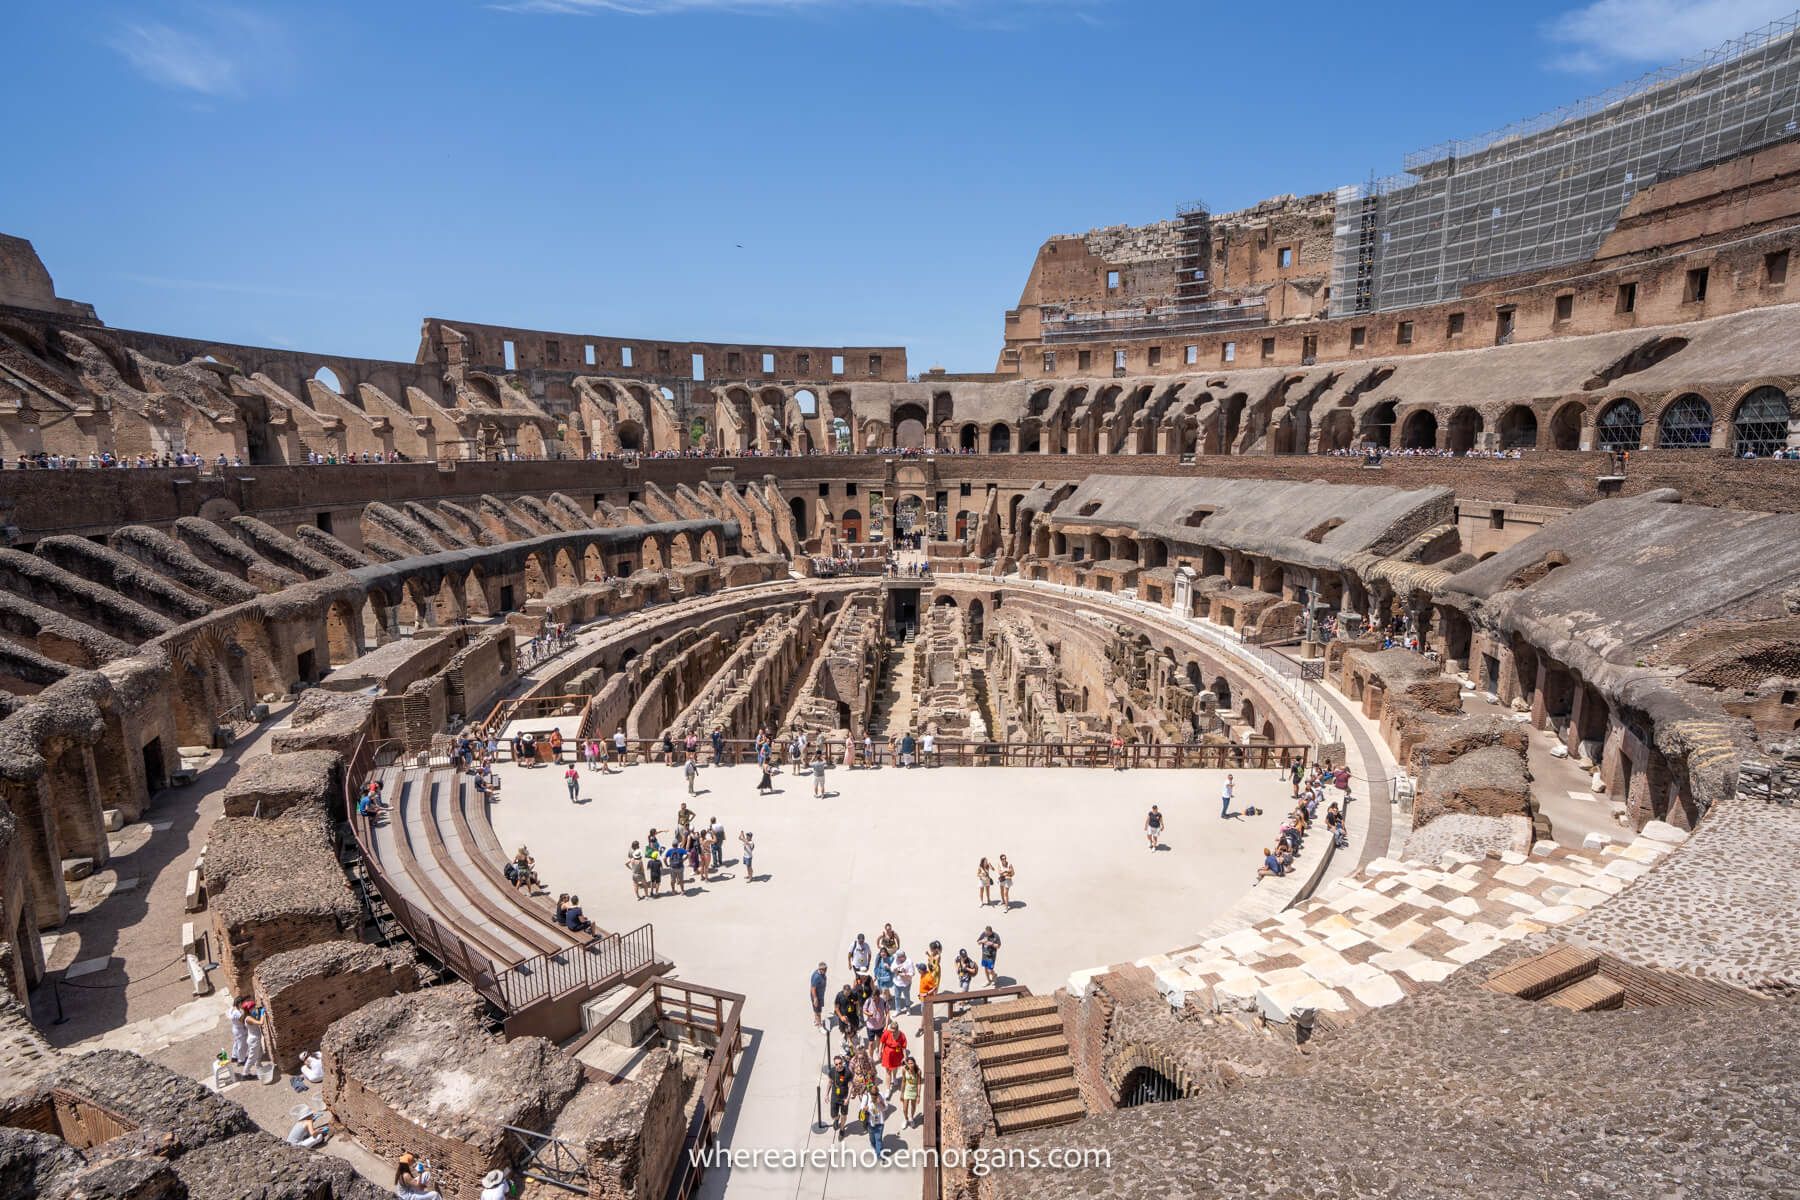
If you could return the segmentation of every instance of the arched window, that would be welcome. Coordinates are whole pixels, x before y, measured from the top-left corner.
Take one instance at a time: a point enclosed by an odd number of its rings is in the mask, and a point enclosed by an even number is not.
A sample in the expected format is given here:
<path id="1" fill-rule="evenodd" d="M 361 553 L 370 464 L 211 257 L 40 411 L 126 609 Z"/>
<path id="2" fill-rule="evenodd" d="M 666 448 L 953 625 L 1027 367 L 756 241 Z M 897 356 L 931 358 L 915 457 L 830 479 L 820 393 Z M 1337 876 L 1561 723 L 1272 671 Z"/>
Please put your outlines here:
<path id="1" fill-rule="evenodd" d="M 1743 399 L 1733 417 L 1733 454 L 1740 457 L 1752 452 L 1759 457 L 1768 456 L 1786 448 L 1788 436 L 1788 406 L 1786 396 L 1777 388 L 1766 386 L 1756 389 Z"/>
<path id="2" fill-rule="evenodd" d="M 1635 450 L 1641 447 L 1643 418 L 1641 410 L 1636 403 L 1628 399 L 1619 399 L 1604 410 L 1596 424 L 1597 448 L 1602 451 Z"/>
<path id="3" fill-rule="evenodd" d="M 1182 1088 L 1153 1067 L 1137 1066 L 1127 1075 L 1120 1085 L 1118 1103 L 1120 1109 L 1186 1098 Z"/>
<path id="4" fill-rule="evenodd" d="M 965 424 L 961 429 L 959 435 L 959 449 L 966 451 L 975 451 L 978 447 L 978 428 L 973 424 Z"/>
<path id="5" fill-rule="evenodd" d="M 990 453 L 1001 454 L 1010 452 L 1011 434 L 1010 428 L 1006 424 L 997 423 L 990 429 L 988 449 Z"/>
<path id="6" fill-rule="evenodd" d="M 1707 448 L 1711 443 L 1713 414 L 1709 403 L 1699 395 L 1690 394 L 1677 398 L 1665 411 L 1659 427 L 1658 448 L 1669 449 Z"/>
<path id="7" fill-rule="evenodd" d="M 1501 418 L 1500 427 L 1501 444 L 1503 449 L 1534 449 L 1537 443 L 1538 423 L 1535 412 L 1529 406 L 1519 405 L 1508 409 Z"/>
<path id="8" fill-rule="evenodd" d="M 803 416 L 812 417 L 818 413 L 817 397 L 810 389 L 800 389 L 794 395 L 794 403 Z"/>
<path id="9" fill-rule="evenodd" d="M 328 366 L 320 366 L 312 378 L 319 382 L 331 391 L 340 395 L 344 394 L 344 389 L 337 373 Z"/>

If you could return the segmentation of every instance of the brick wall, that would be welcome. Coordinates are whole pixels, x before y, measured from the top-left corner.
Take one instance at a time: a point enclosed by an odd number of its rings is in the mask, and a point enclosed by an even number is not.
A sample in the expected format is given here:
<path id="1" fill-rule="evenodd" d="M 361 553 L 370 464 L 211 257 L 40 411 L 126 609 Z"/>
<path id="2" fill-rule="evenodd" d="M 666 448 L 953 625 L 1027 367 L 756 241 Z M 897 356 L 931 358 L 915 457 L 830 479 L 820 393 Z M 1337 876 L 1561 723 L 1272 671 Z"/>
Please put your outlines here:
<path id="1" fill-rule="evenodd" d="M 267 1013 L 266 1037 L 272 1060 L 285 1072 L 297 1071 L 301 1055 L 319 1046 L 325 1030 L 338 1019 L 381 997 L 415 990 L 419 985 L 419 968 L 409 951 L 395 947 L 379 947 L 339 940 L 275 954 L 258 965 L 254 973 L 254 994 Z"/>

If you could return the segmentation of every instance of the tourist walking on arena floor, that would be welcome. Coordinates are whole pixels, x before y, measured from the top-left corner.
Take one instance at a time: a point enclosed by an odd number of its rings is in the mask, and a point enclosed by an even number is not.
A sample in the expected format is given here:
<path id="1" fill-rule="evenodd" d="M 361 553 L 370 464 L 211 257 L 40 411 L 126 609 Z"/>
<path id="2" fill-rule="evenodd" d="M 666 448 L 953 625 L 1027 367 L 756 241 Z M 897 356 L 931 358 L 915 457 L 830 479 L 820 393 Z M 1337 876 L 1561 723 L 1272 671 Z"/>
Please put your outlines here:
<path id="1" fill-rule="evenodd" d="M 757 787 L 759 794 L 766 794 L 773 790 L 769 764 L 766 755 L 766 746 L 759 757 L 760 777 Z"/>
<path id="2" fill-rule="evenodd" d="M 899 1088 L 901 1071 L 906 1059 L 907 1039 L 896 1023 L 889 1021 L 879 1036 L 880 1065 L 887 1073 L 888 1096 L 892 1096 Z"/>
<path id="3" fill-rule="evenodd" d="M 686 781 L 688 795 L 695 795 L 698 771 L 697 758 L 690 754 L 683 768 Z"/>
<path id="4" fill-rule="evenodd" d="M 619 767 L 624 768 L 626 761 L 627 739 L 622 725 L 616 729 L 613 739 L 614 754 Z"/>
<path id="5" fill-rule="evenodd" d="M 980 902 L 983 907 L 992 905 L 993 870 L 989 861 L 985 856 L 980 859 L 978 866 L 978 878 Z"/>
<path id="6" fill-rule="evenodd" d="M 851 1074 L 844 1055 L 840 1054 L 833 1058 L 828 1080 L 829 1104 L 829 1115 L 832 1128 L 841 1138 L 848 1106 L 851 1081 Z"/>
<path id="7" fill-rule="evenodd" d="M 896 1012 L 902 1013 L 909 1012 L 912 1006 L 912 988 L 916 972 L 916 966 L 903 949 L 896 952 L 892 964 L 893 982 L 893 1006 Z"/>
<path id="8" fill-rule="evenodd" d="M 841 1034 L 847 1047 L 854 1042 L 854 1031 L 859 1021 L 860 1006 L 851 983 L 846 982 L 841 988 L 834 1001 L 833 1010 Z"/>
<path id="9" fill-rule="evenodd" d="M 816 1028 L 824 1028 L 823 1009 L 827 985 L 827 964 L 822 960 L 811 976 L 809 982 L 809 998 Z"/>
<path id="10" fill-rule="evenodd" d="M 1161 833 L 1164 827 L 1164 819 L 1158 806 L 1153 804 L 1148 813 L 1145 825 L 1145 831 L 1149 848 L 1153 850 L 1157 849 Z"/>
<path id="11" fill-rule="evenodd" d="M 724 737 L 721 729 L 715 728 L 710 737 L 713 754 L 712 766 L 721 766 L 723 761 Z"/>
<path id="12" fill-rule="evenodd" d="M 1221 819 L 1231 816 L 1231 807 L 1234 791 L 1234 777 L 1229 772 L 1221 790 Z"/>
<path id="13" fill-rule="evenodd" d="M 826 776 L 827 764 L 823 749 L 819 748 L 814 750 L 814 757 L 811 767 L 814 780 L 814 794 L 816 798 L 824 798 L 826 794 Z"/>
<path id="14" fill-rule="evenodd" d="M 987 984 L 991 987 L 996 986 L 996 965 L 998 952 L 1001 945 L 1001 938 L 989 924 L 984 929 L 978 940 L 981 957 L 981 966 L 985 974 Z"/>
<path id="15" fill-rule="evenodd" d="M 960 991 L 967 992 L 977 972 L 976 964 L 965 948 L 959 950 L 955 963 L 955 969 L 958 976 Z"/>
<path id="16" fill-rule="evenodd" d="M 998 878 L 1001 902 L 1004 911 L 1010 911 L 1011 905 L 1010 895 L 1015 874 L 1015 870 L 1005 854 L 1001 854 L 999 858 L 999 869 Z"/>
<path id="17" fill-rule="evenodd" d="M 909 1053 L 905 1058 L 901 1072 L 901 1096 L 902 1110 L 906 1127 L 910 1128 L 918 1118 L 922 1085 L 922 1072 L 914 1056 Z"/>
<path id="18" fill-rule="evenodd" d="M 579 798 L 580 777 L 577 767 L 572 763 L 564 772 L 565 781 L 569 797 L 571 802 L 577 802 Z"/>
<path id="19" fill-rule="evenodd" d="M 872 952 L 864 934 L 858 933 L 847 954 L 847 965 L 854 975 L 864 975 L 869 972 L 872 960 Z"/>
<path id="20" fill-rule="evenodd" d="M 635 899 L 640 900 L 645 897 L 646 882 L 644 853 L 639 841 L 634 840 L 628 853 L 626 865 L 632 879 Z"/>
<path id="21" fill-rule="evenodd" d="M 754 880 L 754 868 L 753 861 L 755 849 L 753 832 L 745 830 L 740 832 L 739 839 L 741 846 L 741 863 L 746 884 Z"/>

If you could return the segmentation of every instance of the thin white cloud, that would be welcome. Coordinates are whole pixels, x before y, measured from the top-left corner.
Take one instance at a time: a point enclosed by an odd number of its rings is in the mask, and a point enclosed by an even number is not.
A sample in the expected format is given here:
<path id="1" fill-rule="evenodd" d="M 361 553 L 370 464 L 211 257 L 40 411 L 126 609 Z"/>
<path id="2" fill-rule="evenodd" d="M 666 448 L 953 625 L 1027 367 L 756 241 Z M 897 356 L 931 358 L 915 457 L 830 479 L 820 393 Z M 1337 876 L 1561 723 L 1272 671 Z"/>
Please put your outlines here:
<path id="1" fill-rule="evenodd" d="M 120 273 L 119 278 L 147 287 L 183 291 L 209 291 L 234 294 L 318 300 L 330 300 L 338 298 L 331 293 L 223 280 L 209 280 L 126 273 Z"/>
<path id="2" fill-rule="evenodd" d="M 1587 72 L 1614 70 L 1622 66 L 1652 67 L 1669 64 L 1790 15 L 1800 6 L 1797 0 L 1595 0 L 1552 21 L 1546 29 L 1546 37 L 1560 48 L 1550 64 L 1560 69 Z"/>
<path id="3" fill-rule="evenodd" d="M 145 79 L 160 86 L 210 97 L 242 96 L 256 83 L 285 74 L 286 40 L 283 30 L 266 16 L 252 11 L 220 6 L 192 6 L 185 10 L 186 19 L 179 25 L 165 21 L 125 20 L 108 39 L 108 45 Z"/>

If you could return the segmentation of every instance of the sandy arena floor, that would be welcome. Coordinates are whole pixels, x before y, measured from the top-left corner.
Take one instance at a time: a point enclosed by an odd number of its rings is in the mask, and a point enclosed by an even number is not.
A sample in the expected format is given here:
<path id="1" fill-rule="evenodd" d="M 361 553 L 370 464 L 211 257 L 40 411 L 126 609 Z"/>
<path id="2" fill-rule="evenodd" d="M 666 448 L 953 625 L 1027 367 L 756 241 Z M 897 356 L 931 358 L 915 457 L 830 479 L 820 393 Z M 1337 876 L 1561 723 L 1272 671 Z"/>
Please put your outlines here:
<path id="1" fill-rule="evenodd" d="M 810 971 L 824 959 L 832 996 L 847 977 L 846 951 L 858 931 L 872 942 L 888 920 L 918 958 L 933 937 L 944 943 L 946 967 L 991 921 L 1003 939 L 998 975 L 1046 994 L 1064 983 L 1070 971 L 1192 945 L 1207 924 L 1253 884 L 1261 850 L 1278 828 L 1289 789 L 1272 771 L 1236 772 L 1237 808 L 1251 801 L 1270 812 L 1222 822 L 1218 799 L 1225 772 L 948 768 L 829 772 L 827 800 L 814 799 L 810 777 L 776 776 L 777 795 L 757 796 L 754 767 L 702 769 L 691 806 L 703 823 L 716 815 L 727 829 L 728 865 L 710 884 L 690 881 L 686 895 L 636 901 L 623 860 L 632 839 L 672 827 L 686 790 L 680 769 L 639 764 L 607 776 L 583 770 L 583 804 L 570 804 L 560 770 L 507 767 L 493 825 L 506 849 L 528 844 L 549 889 L 579 894 L 589 915 L 604 929 L 625 930 L 653 921 L 658 951 L 676 962 L 676 976 L 746 994 L 745 1023 L 755 1033 L 725 1145 L 756 1149 L 826 1147 L 833 1134 L 812 1127 L 825 1038 L 812 1024 L 806 993 Z M 839 1169 L 834 1172 L 766 1170 L 709 1173 L 707 1194 L 859 1197 L 917 1195 L 913 1172 Z M 1017 868 L 1013 909 L 980 906 L 975 875 L 976 861 L 1005 852 Z M 1163 851 L 1148 851 L 1142 825 L 1152 802 L 1166 815 Z M 747 826 L 756 836 L 755 878 L 748 883 L 737 861 L 737 834 Z M 886 1127 L 888 1149 L 920 1144 L 896 1109 Z M 917 1016 L 902 1028 L 917 1043 Z M 868 1145 L 859 1132 L 844 1144 Z"/>

